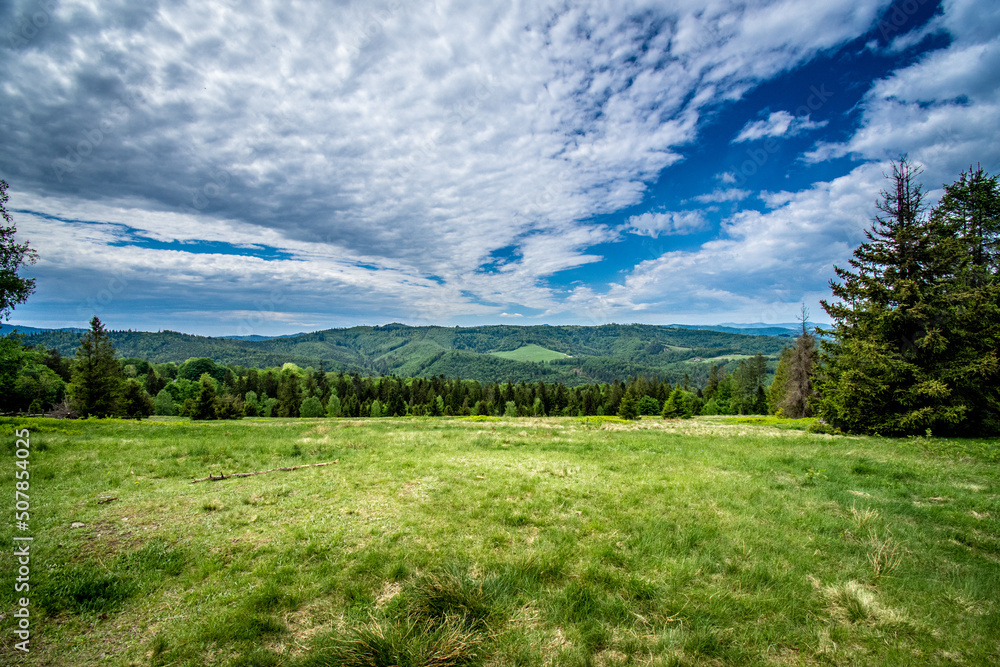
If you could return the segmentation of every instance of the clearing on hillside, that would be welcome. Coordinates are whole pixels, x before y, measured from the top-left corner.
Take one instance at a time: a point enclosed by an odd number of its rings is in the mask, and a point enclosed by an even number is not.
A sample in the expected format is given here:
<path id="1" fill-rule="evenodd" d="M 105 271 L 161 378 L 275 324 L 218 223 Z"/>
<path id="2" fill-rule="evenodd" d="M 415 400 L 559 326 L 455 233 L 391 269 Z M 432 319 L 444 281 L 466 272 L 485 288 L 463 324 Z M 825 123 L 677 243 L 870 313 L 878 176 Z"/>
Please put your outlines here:
<path id="1" fill-rule="evenodd" d="M 568 358 L 570 355 L 553 350 L 534 344 L 528 344 L 511 351 L 497 352 L 491 352 L 492 355 L 517 361 L 534 362 L 544 362 L 559 359 Z"/>

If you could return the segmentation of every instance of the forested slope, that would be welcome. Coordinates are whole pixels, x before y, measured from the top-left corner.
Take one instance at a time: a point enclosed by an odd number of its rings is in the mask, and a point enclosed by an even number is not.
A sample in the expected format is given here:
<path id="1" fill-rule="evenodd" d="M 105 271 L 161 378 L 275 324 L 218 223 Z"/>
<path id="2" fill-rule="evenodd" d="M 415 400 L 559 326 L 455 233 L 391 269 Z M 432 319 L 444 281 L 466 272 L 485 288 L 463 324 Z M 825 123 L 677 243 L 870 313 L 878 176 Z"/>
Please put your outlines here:
<path id="1" fill-rule="evenodd" d="M 680 379 L 686 372 L 694 381 L 707 376 L 708 363 L 694 360 L 760 353 L 773 356 L 790 343 L 789 338 L 645 325 L 557 326 L 412 327 L 399 324 L 334 329 L 265 340 L 244 340 L 196 336 L 170 331 L 155 332 L 111 331 L 110 336 L 119 356 L 141 358 L 156 363 L 181 362 L 194 357 L 208 357 L 219 363 L 252 367 L 280 366 L 285 363 L 318 367 L 321 362 L 326 370 L 380 375 L 393 374 L 405 377 L 462 377 L 484 381 L 551 381 L 574 385 L 596 381 L 607 382 L 640 374 Z M 26 336 L 26 345 L 42 344 L 68 356 L 74 355 L 82 334 L 68 331 L 49 331 Z M 543 363 L 501 358 L 489 353 L 515 350 L 526 345 L 537 345 L 569 356 Z"/>

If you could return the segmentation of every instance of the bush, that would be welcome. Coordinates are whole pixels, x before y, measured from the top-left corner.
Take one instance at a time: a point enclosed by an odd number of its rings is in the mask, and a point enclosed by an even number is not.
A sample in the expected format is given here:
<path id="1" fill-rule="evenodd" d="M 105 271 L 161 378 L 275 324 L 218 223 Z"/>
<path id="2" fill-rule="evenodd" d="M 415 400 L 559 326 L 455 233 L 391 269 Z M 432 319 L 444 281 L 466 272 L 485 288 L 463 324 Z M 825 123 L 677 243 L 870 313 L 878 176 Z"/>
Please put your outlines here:
<path id="1" fill-rule="evenodd" d="M 645 394 L 638 402 L 638 411 L 640 415 L 649 416 L 661 414 L 661 407 L 659 401 L 655 398 Z"/>
<path id="2" fill-rule="evenodd" d="M 324 411 L 322 403 L 320 399 L 314 396 L 312 396 L 305 399 L 301 404 L 299 412 L 301 417 L 306 418 L 315 418 L 324 416 Z"/>
<path id="3" fill-rule="evenodd" d="M 834 435 L 840 432 L 839 430 L 824 422 L 816 421 L 808 426 L 808 432 L 813 433 Z"/>

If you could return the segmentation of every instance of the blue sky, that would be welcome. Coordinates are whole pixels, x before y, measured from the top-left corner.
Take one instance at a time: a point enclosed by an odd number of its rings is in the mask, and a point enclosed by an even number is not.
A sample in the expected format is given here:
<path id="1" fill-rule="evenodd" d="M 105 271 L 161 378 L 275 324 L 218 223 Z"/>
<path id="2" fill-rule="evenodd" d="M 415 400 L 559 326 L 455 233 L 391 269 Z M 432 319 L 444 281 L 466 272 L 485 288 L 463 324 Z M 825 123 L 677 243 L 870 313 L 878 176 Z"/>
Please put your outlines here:
<path id="1" fill-rule="evenodd" d="M 113 329 L 174 330 L 213 335 L 274 334 L 395 321 L 417 325 L 780 322 L 793 321 L 804 302 L 818 321 L 834 265 L 846 263 L 870 221 L 889 159 L 904 153 L 921 165 L 931 201 L 971 163 L 1000 171 L 1000 4 L 984 0 L 831 0 L 823 2 L 447 2 L 156 2 L 37 0 L 2 5 L 0 175 L 10 183 L 9 211 L 40 260 L 26 272 L 37 279 L 37 293 L 15 311 L 12 322 L 41 327 L 82 326 L 96 313 Z"/>

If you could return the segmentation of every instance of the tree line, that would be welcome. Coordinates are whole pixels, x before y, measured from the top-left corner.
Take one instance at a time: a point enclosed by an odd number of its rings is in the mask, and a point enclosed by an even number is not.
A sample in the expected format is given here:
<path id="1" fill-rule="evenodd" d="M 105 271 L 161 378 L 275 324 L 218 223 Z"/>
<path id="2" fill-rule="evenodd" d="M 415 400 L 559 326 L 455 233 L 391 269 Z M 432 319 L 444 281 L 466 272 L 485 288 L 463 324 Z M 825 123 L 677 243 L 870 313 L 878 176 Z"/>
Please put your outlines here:
<path id="1" fill-rule="evenodd" d="M 431 377 L 363 376 L 356 373 L 332 372 L 292 364 L 262 369 L 217 363 L 209 358 L 192 358 L 181 364 L 171 362 L 155 364 L 140 358 L 116 358 L 114 347 L 102 322 L 95 316 L 73 359 L 63 358 L 57 350 L 24 346 L 13 336 L 3 342 L 11 361 L 0 380 L 7 389 L 0 400 L 0 411 L 39 413 L 63 406 L 63 415 L 142 418 L 152 415 L 183 416 L 195 419 L 231 419 L 245 417 L 366 417 L 480 415 L 503 416 L 568 416 L 615 415 L 630 419 L 642 416 L 688 417 L 699 414 L 735 414 L 766 410 L 767 360 L 760 354 L 740 362 L 735 372 L 727 375 L 720 366 L 712 365 L 706 387 L 695 387 L 688 377 L 674 385 L 666 380 L 639 375 L 628 379 L 570 387 L 558 382 L 493 383 L 440 376 Z"/>

